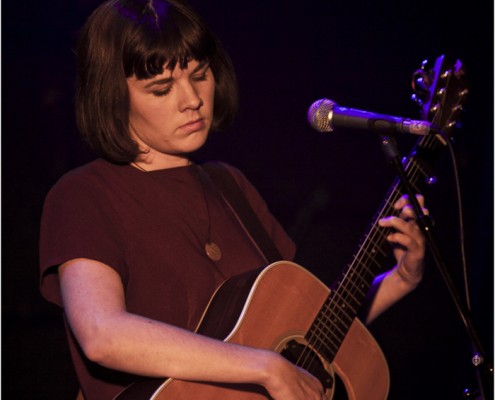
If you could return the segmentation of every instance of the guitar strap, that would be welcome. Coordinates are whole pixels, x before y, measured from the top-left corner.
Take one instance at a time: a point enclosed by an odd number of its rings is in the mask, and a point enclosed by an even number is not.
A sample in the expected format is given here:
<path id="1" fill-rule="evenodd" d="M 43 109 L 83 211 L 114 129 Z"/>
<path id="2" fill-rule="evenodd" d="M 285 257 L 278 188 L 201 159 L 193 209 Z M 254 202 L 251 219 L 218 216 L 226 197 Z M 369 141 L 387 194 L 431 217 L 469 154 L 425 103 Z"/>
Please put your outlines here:
<path id="1" fill-rule="evenodd" d="M 200 165 L 198 169 L 205 179 L 217 192 L 221 200 L 231 209 L 248 236 L 265 259 L 269 263 L 282 260 L 283 258 L 250 205 L 242 190 L 232 175 L 224 165 L 220 162 L 210 162 Z"/>

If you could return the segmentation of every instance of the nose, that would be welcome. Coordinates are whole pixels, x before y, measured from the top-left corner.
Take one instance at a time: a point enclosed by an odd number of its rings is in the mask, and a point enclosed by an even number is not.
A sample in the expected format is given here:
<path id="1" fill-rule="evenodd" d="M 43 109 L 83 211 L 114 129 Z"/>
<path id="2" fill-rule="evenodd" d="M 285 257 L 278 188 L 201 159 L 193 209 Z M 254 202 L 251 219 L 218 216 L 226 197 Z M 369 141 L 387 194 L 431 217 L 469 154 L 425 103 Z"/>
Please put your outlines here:
<path id="1" fill-rule="evenodd" d="M 180 96 L 180 102 L 179 107 L 181 112 L 185 111 L 189 109 L 193 110 L 197 110 L 202 107 L 203 101 L 201 97 L 199 92 L 192 82 L 188 82 L 181 85 Z"/>

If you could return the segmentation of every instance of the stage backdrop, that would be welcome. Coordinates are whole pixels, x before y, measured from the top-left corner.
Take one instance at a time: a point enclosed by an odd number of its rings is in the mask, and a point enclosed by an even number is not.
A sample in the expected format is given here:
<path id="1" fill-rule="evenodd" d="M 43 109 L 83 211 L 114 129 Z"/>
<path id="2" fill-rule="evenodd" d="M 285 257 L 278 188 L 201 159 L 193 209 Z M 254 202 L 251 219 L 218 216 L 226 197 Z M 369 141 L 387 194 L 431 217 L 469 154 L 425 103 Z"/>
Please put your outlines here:
<path id="1" fill-rule="evenodd" d="M 473 318 L 478 335 L 491 356 L 493 332 L 493 4 L 470 1 L 456 7 L 451 1 L 292 1 L 260 0 L 245 1 L 193 0 L 194 6 L 203 14 L 230 53 L 238 75 L 241 99 L 239 116 L 228 132 L 216 133 L 198 157 L 228 161 L 243 170 L 266 199 L 273 212 L 299 244 L 299 262 L 330 286 L 352 257 L 396 173 L 387 162 L 375 133 L 341 129 L 329 134 L 318 133 L 309 126 L 305 116 L 310 105 L 317 99 L 328 98 L 343 106 L 419 119 L 419 109 L 410 101 L 412 75 L 425 59 L 433 61 L 443 53 L 451 60 L 460 59 L 466 70 L 471 92 L 454 139 L 462 196 L 467 263 Z M 29 0 L 2 3 L 2 174 L 2 394 L 7 398 L 74 399 L 77 388 L 67 349 L 59 310 L 41 299 L 38 289 L 38 231 L 43 200 L 48 190 L 63 173 L 93 158 L 79 138 L 74 124 L 73 99 L 74 62 L 72 51 L 77 30 L 98 1 L 52 0 L 48 2 Z M 461 399 L 464 388 L 476 388 L 475 375 L 470 365 L 471 343 L 443 280 L 429 254 L 424 282 L 419 288 L 369 327 L 388 358 L 391 375 L 391 399 Z M 464 289 L 455 180 L 449 155 L 446 148 L 432 171 L 438 183 L 425 190 L 428 206 L 435 220 L 435 232 L 450 272 L 463 298 Z M 401 152 L 406 156 L 417 137 L 398 137 Z"/>

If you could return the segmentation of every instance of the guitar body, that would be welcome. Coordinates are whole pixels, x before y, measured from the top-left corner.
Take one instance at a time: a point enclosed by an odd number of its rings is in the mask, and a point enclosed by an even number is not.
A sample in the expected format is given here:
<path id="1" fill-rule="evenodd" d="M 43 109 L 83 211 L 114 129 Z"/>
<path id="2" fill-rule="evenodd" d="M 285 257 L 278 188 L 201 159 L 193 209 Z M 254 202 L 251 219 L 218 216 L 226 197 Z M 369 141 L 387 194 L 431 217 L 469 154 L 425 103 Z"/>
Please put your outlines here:
<path id="1" fill-rule="evenodd" d="M 217 338 L 227 327 L 229 332 L 223 341 L 282 352 L 289 343 L 308 344 L 305 337 L 331 290 L 307 270 L 292 262 L 280 261 L 250 275 L 244 275 L 236 281 L 236 277 L 229 280 L 217 290 L 205 312 L 197 332 Z M 332 379 L 332 384 L 327 391 L 327 399 L 370 400 L 386 400 L 389 388 L 389 379 L 387 362 L 375 340 L 359 320 L 354 319 L 351 326 L 331 364 L 314 348 L 314 353 Z M 146 399 L 161 400 L 266 400 L 270 398 L 264 389 L 255 385 L 228 385 L 182 381 L 174 379 L 159 380 L 155 379 L 134 383 L 116 398 L 119 400 L 142 400 Z M 232 309 L 240 310 L 232 319 Z"/>

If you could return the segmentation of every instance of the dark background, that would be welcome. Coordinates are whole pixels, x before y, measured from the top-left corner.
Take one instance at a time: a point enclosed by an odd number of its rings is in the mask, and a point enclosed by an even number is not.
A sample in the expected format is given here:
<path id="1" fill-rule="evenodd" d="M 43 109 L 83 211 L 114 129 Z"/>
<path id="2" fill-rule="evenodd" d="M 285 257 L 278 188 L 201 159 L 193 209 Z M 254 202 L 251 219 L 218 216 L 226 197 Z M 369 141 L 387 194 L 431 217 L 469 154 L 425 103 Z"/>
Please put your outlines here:
<path id="1" fill-rule="evenodd" d="M 306 111 L 315 100 L 326 97 L 348 107 L 418 119 L 420 110 L 410 101 L 412 74 L 425 58 L 433 61 L 440 55 L 462 60 L 470 83 L 470 96 L 453 142 L 458 164 L 464 216 L 467 269 L 475 329 L 492 360 L 493 337 L 493 4 L 470 1 L 455 5 L 450 0 L 353 2 L 252 0 L 248 2 L 195 0 L 193 4 L 205 17 L 232 56 L 238 74 L 242 108 L 232 129 L 213 136 L 201 156 L 225 160 L 241 168 L 258 188 L 282 223 L 299 243 L 303 265 L 329 285 L 351 258 L 396 173 L 385 159 L 375 134 L 342 129 L 330 135 L 314 131 L 306 121 Z M 77 390 L 58 310 L 40 297 L 38 289 L 38 232 L 43 200 L 49 189 L 64 172 L 93 158 L 77 136 L 72 109 L 74 71 L 72 49 L 77 30 L 99 1 L 54 0 L 43 2 L 31 0 L 2 2 L 2 399 L 73 399 Z M 428 255 L 428 267 L 422 285 L 369 327 L 389 360 L 391 379 L 390 399 L 461 399 L 464 387 L 476 388 L 475 374 L 470 364 L 470 340 L 439 273 Z M 429 208 L 436 221 L 435 235 L 460 294 L 464 294 L 460 256 L 458 210 L 451 162 L 446 148 L 434 168 L 439 183 L 425 190 Z M 406 155 L 417 138 L 400 137 L 401 149 Z"/>

